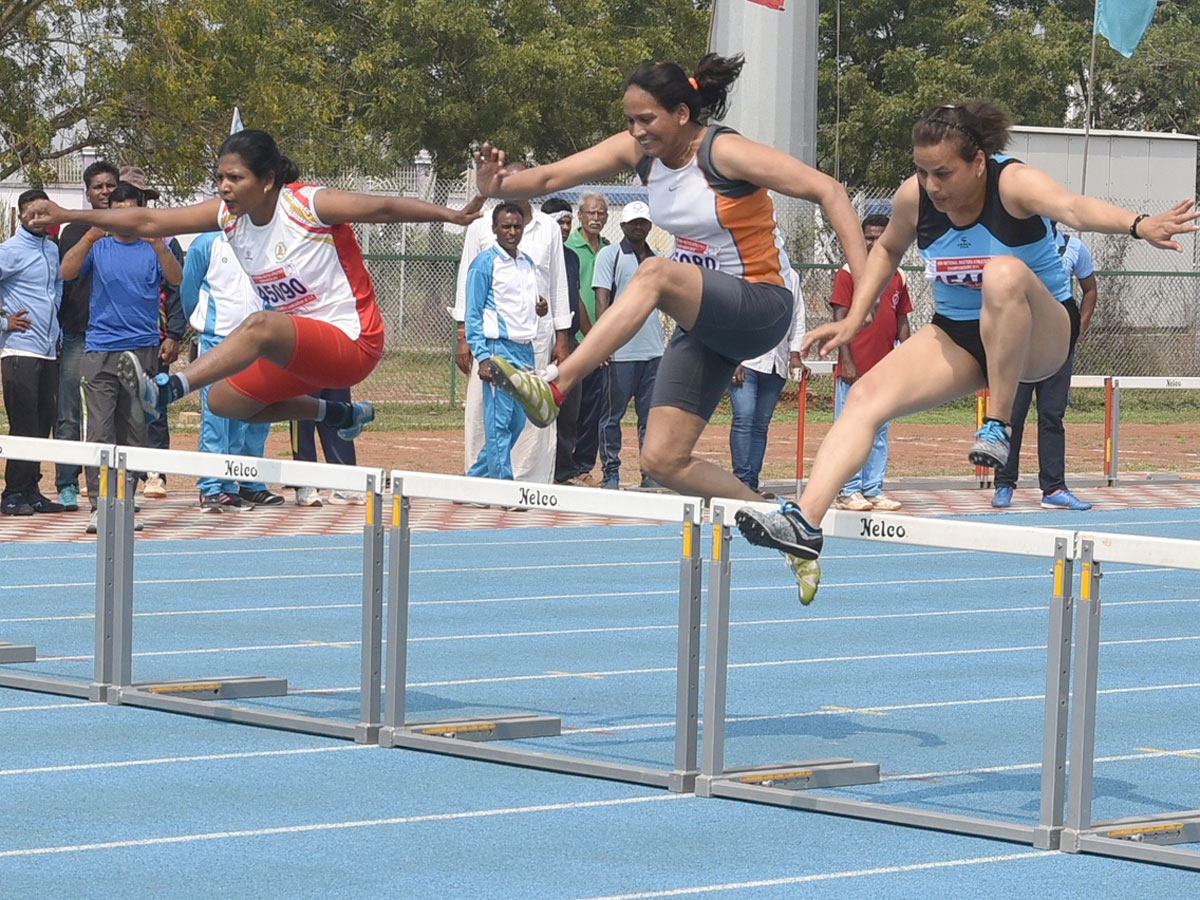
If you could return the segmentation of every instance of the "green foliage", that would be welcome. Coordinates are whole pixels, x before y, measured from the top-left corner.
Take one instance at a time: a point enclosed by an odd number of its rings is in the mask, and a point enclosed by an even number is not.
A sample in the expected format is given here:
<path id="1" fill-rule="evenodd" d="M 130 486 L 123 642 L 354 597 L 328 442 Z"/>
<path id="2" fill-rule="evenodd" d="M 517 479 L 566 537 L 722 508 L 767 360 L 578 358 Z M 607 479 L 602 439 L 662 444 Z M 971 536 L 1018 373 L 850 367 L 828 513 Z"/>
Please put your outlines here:
<path id="1" fill-rule="evenodd" d="M 909 133 L 914 122 L 932 106 L 975 98 L 989 99 L 1007 109 L 1019 124 L 1053 127 L 1082 126 L 1094 4 L 1090 1 L 912 0 L 897 3 L 874 0 L 841 4 L 840 58 L 835 0 L 821 2 L 819 92 L 819 163 L 824 171 L 834 172 L 837 77 L 840 68 L 839 175 L 846 184 L 890 191 L 912 172 Z M 1125 60 L 1100 40 L 1097 58 L 1095 128 L 1200 131 L 1200 35 L 1194 3 L 1163 3 L 1133 59 Z"/>

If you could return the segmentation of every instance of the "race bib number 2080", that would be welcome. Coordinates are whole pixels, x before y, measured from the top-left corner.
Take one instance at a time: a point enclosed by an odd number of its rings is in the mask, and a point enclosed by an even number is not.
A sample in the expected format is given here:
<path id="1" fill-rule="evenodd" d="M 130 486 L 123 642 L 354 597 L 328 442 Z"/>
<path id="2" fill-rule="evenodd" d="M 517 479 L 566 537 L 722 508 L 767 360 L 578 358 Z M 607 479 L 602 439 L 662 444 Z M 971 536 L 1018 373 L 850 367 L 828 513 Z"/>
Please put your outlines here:
<path id="1" fill-rule="evenodd" d="M 316 296 L 300 279 L 287 273 L 285 269 L 280 268 L 254 275 L 252 279 L 256 292 L 266 308 L 282 312 L 289 312 L 315 300 Z"/>
<path id="2" fill-rule="evenodd" d="M 705 268 L 716 270 L 720 268 L 717 256 L 717 248 L 696 240 L 677 236 L 672 259 L 676 261 L 698 265 Z"/>

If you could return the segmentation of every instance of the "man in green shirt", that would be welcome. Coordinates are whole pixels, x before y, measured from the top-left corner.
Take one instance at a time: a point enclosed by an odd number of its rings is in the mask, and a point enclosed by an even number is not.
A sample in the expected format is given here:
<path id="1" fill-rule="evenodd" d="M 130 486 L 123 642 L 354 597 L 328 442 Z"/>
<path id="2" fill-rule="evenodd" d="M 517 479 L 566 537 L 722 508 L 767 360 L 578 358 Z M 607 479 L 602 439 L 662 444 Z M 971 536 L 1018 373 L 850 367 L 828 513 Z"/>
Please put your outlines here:
<path id="1" fill-rule="evenodd" d="M 565 242 L 565 247 L 575 252 L 579 260 L 580 330 L 575 339 L 580 340 L 587 334 L 595 320 L 595 298 L 592 281 L 596 257 L 602 247 L 609 243 L 601 234 L 608 220 L 608 205 L 604 195 L 594 191 L 588 191 L 581 194 L 578 215 L 580 226 Z M 577 436 L 573 460 L 575 472 L 573 483 L 592 485 L 600 484 L 590 474 L 596 463 L 599 446 L 601 420 L 605 411 L 608 380 L 608 366 L 600 366 L 580 383 L 581 396 Z"/>

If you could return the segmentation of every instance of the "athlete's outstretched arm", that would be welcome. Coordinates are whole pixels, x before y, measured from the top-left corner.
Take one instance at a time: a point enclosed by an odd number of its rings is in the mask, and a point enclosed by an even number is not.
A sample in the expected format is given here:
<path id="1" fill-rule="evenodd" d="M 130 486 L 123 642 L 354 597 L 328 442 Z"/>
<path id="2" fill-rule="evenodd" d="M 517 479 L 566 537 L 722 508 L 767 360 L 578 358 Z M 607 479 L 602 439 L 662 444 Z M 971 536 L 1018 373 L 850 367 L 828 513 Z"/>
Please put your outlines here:
<path id="1" fill-rule="evenodd" d="M 315 193 L 313 201 L 317 215 L 326 224 L 333 225 L 347 223 L 444 222 L 466 226 L 479 217 L 484 197 L 478 194 L 459 211 L 412 198 L 349 192 L 326 188 Z"/>
<path id="2" fill-rule="evenodd" d="M 903 183 L 894 197 L 892 214 L 888 224 L 869 254 L 862 277 L 854 279 L 854 292 L 849 311 L 843 319 L 814 329 L 805 335 L 802 352 L 806 354 L 811 346 L 817 345 L 822 358 L 850 341 L 862 325 L 868 311 L 902 261 L 905 252 L 915 239 L 919 206 L 919 188 L 914 175 Z"/>
<path id="3" fill-rule="evenodd" d="M 1001 198 L 1006 208 L 1015 216 L 1042 215 L 1079 231 L 1119 234 L 1128 232 L 1135 218 L 1135 213 L 1094 198 L 1073 193 L 1047 174 L 1031 166 L 1016 163 L 1005 168 L 999 182 Z M 1180 202 L 1163 212 L 1142 219 L 1137 226 L 1137 235 L 1158 248 L 1182 251 L 1182 246 L 1172 239 L 1177 234 L 1195 232 L 1198 226 L 1191 224 L 1200 214 L 1192 209 L 1193 201 L 1189 199 Z"/>
<path id="4" fill-rule="evenodd" d="M 197 204 L 174 208 L 129 207 L 114 209 L 67 209 L 51 201 L 33 201 L 40 206 L 34 213 L 34 224 L 46 225 L 79 222 L 101 228 L 107 231 L 143 237 L 163 237 L 212 231 L 216 226 L 221 201 L 215 198 Z"/>
<path id="5" fill-rule="evenodd" d="M 713 163 L 718 172 L 726 177 L 750 182 L 771 190 L 819 204 L 838 236 L 853 277 L 857 283 L 863 276 L 867 254 L 860 223 L 843 185 L 831 177 L 778 150 L 736 134 L 724 134 L 712 143 Z"/>
<path id="6" fill-rule="evenodd" d="M 528 199 L 597 180 L 635 167 L 643 154 L 632 136 L 627 131 L 614 135 L 589 148 L 549 164 L 511 173 L 505 171 L 506 159 L 504 151 L 485 143 L 475 154 L 478 190 L 485 196 L 516 200 Z"/>

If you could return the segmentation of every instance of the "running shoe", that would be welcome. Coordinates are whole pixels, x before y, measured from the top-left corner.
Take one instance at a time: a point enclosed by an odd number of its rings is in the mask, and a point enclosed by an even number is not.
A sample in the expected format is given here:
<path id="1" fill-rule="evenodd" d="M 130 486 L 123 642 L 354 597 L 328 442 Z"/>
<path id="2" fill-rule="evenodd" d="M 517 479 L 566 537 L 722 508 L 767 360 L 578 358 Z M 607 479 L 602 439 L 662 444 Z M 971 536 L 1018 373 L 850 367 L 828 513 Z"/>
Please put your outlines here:
<path id="1" fill-rule="evenodd" d="M 153 380 L 145 373 L 135 353 L 130 350 L 120 353 L 115 367 L 118 379 L 125 388 L 132 392 L 142 410 L 147 423 L 155 421 L 165 411 L 167 403 L 167 391 L 161 390 L 168 376 L 162 374 Z M 158 378 L 163 378 L 163 384 L 159 385 Z"/>
<path id="2" fill-rule="evenodd" d="M 1010 450 L 1010 440 L 1007 428 L 1002 422 L 988 419 L 974 435 L 976 441 L 968 453 L 968 459 L 972 464 L 993 468 L 1001 468 L 1007 461 Z"/>
<path id="3" fill-rule="evenodd" d="M 296 489 L 296 505 L 303 507 L 320 507 L 324 504 L 319 492 L 316 488 L 310 487 L 301 487 Z"/>
<path id="4" fill-rule="evenodd" d="M 1074 511 L 1084 511 L 1092 508 L 1092 503 L 1077 499 L 1068 489 L 1064 488 L 1047 495 L 1043 495 L 1040 506 L 1045 509 L 1058 509 Z"/>
<path id="5" fill-rule="evenodd" d="M 143 493 L 146 498 L 157 498 L 161 499 L 167 497 L 167 491 L 165 485 L 165 481 L 162 476 L 156 473 L 149 473 L 148 472 Z"/>
<path id="6" fill-rule="evenodd" d="M 65 511 L 76 511 L 79 509 L 78 498 L 78 490 L 76 486 L 72 485 L 67 485 L 59 490 L 58 497 L 58 501 L 63 507 Z"/>
<path id="7" fill-rule="evenodd" d="M 881 511 L 894 511 L 902 508 L 902 503 L 888 496 L 881 492 L 881 493 L 872 496 L 864 497 L 870 503 L 873 509 Z"/>
<path id="8" fill-rule="evenodd" d="M 64 511 L 65 507 L 61 504 L 50 500 L 39 493 L 25 495 L 25 502 L 32 508 L 34 512 L 39 514 L 46 513 L 59 513 Z"/>
<path id="9" fill-rule="evenodd" d="M 753 545 L 767 547 L 790 555 L 812 560 L 818 558 L 823 545 L 823 534 L 820 528 L 813 528 L 804 518 L 798 505 L 790 501 L 780 501 L 780 510 L 765 514 L 749 507 L 739 510 L 735 516 L 735 521 L 745 539 Z"/>
<path id="10" fill-rule="evenodd" d="M 365 425 L 373 421 L 375 414 L 373 403 L 365 401 L 351 403 L 352 424 L 337 431 L 338 436 L 344 440 L 351 441 L 358 437 Z"/>
<path id="11" fill-rule="evenodd" d="M 365 493 L 354 491 L 332 491 L 329 496 L 328 501 L 330 505 L 341 506 L 352 505 L 361 506 L 365 505 L 366 501 Z"/>
<path id="12" fill-rule="evenodd" d="M 996 487 L 991 503 L 994 508 L 1007 508 L 1011 506 L 1014 487 L 1006 485 L 1001 485 Z"/>
<path id="13" fill-rule="evenodd" d="M 840 495 L 835 498 L 833 505 L 835 509 L 860 512 L 873 510 L 874 506 L 859 490 L 849 495 Z"/>
<path id="14" fill-rule="evenodd" d="M 620 485 L 619 478 L 616 474 L 612 475 L 605 474 L 601 484 L 601 489 L 620 490 Z"/>
<path id="15" fill-rule="evenodd" d="M 255 506 L 278 506 L 284 504 L 285 498 L 280 494 L 273 493 L 265 489 L 252 491 L 244 488 L 239 490 L 238 495 L 241 499 Z"/>
<path id="16" fill-rule="evenodd" d="M 5 498 L 0 506 L 0 514 L 11 516 L 32 516 L 35 512 L 31 504 L 25 501 L 23 495 L 19 494 L 12 494 Z"/>
<path id="17" fill-rule="evenodd" d="M 491 379 L 493 385 L 514 398 L 524 410 L 530 422 L 539 427 L 546 427 L 558 417 L 559 407 L 554 398 L 550 383 L 544 377 L 532 371 L 516 369 L 506 360 L 498 356 L 493 356 L 484 362 L 489 365 Z"/>
<path id="18" fill-rule="evenodd" d="M 796 579 L 798 591 L 798 598 L 800 603 L 805 606 L 809 605 L 815 597 L 819 587 L 821 571 L 818 559 L 807 559 L 780 552 L 791 569 Z"/>

